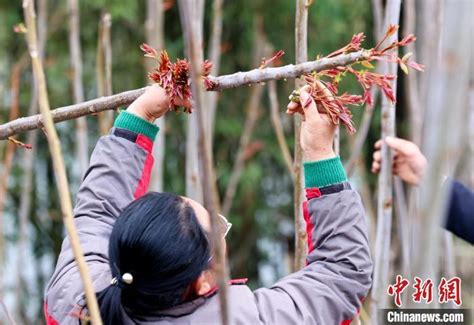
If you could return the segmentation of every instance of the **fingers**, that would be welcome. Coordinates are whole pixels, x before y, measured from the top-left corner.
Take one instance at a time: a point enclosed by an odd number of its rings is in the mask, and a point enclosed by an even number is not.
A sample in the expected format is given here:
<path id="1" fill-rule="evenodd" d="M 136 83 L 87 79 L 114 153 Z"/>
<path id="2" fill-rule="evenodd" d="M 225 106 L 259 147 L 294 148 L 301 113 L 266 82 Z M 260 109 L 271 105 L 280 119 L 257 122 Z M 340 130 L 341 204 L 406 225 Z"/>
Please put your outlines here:
<path id="1" fill-rule="evenodd" d="M 412 142 L 402 139 L 389 136 L 385 138 L 385 141 L 389 147 L 396 150 L 401 153 L 405 155 L 410 155 L 414 153 L 415 151 L 419 151 L 418 147 Z"/>
<path id="2" fill-rule="evenodd" d="M 374 161 L 373 160 L 371 169 L 372 173 L 378 174 L 380 172 L 381 164 L 378 162 Z"/>
<path id="3" fill-rule="evenodd" d="M 287 110 L 286 113 L 290 115 L 292 115 L 297 112 L 300 107 L 299 103 L 294 102 L 290 102 L 287 106 Z"/>
<path id="4" fill-rule="evenodd" d="M 381 155 L 381 151 L 378 150 L 374 152 L 373 155 L 373 160 L 380 163 L 382 159 L 380 158 L 382 158 Z"/>
<path id="5" fill-rule="evenodd" d="M 174 101 L 174 105 L 176 106 L 180 106 L 188 108 L 191 108 L 192 104 L 190 100 L 189 99 L 175 98 Z"/>
<path id="6" fill-rule="evenodd" d="M 374 157 L 371 168 L 371 172 L 377 174 L 380 172 L 381 168 L 382 161 L 380 156 L 380 152 L 379 151 L 375 152 L 378 153 L 379 154 L 379 158 L 378 156 L 377 159 Z M 399 175 L 399 172 L 401 167 L 403 163 L 403 161 L 401 161 L 401 162 L 395 159 L 394 160 L 392 166 L 392 171 L 393 175 Z M 375 153 L 374 154 L 375 157 Z"/>
<path id="7" fill-rule="evenodd" d="M 310 121 L 317 121 L 321 120 L 321 118 L 314 100 L 310 94 L 304 90 L 300 92 L 300 105 L 303 109 L 305 118 Z"/>
<path id="8" fill-rule="evenodd" d="M 374 146 L 375 149 L 380 150 L 382 146 L 383 140 L 381 139 L 377 141 Z"/>
<path id="9" fill-rule="evenodd" d="M 373 173 L 377 173 L 380 171 L 381 163 L 381 154 L 380 150 L 376 150 L 373 154 L 373 160 L 371 170 Z"/>
<path id="10" fill-rule="evenodd" d="M 287 111 L 285 112 L 289 115 L 293 115 L 296 113 L 297 113 L 301 114 L 303 122 L 304 120 L 305 122 L 305 113 L 303 109 L 299 103 L 293 102 L 289 102 L 291 103 L 287 106 Z"/>
<path id="11" fill-rule="evenodd" d="M 324 97 L 328 97 L 330 99 L 334 98 L 333 97 L 333 95 L 329 90 L 321 81 L 317 80 L 316 82 L 315 80 L 315 87 L 317 90 L 319 95 Z"/>

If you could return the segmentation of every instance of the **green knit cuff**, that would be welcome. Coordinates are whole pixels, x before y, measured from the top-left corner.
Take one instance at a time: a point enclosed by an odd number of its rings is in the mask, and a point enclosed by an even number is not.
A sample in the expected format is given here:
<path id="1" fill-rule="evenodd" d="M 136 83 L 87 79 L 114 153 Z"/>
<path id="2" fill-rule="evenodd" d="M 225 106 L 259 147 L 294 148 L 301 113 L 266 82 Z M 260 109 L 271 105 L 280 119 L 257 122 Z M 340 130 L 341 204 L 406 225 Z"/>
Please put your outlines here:
<path id="1" fill-rule="evenodd" d="M 305 185 L 306 188 L 312 188 L 316 187 L 319 188 L 347 181 L 347 177 L 343 166 L 339 156 L 336 157 L 312 162 L 308 162 L 304 163 Z"/>
<path id="2" fill-rule="evenodd" d="M 126 111 L 121 111 L 120 115 L 115 119 L 114 127 L 126 129 L 135 133 L 142 134 L 146 136 L 153 141 L 155 138 L 159 130 L 159 127 L 133 114 Z"/>

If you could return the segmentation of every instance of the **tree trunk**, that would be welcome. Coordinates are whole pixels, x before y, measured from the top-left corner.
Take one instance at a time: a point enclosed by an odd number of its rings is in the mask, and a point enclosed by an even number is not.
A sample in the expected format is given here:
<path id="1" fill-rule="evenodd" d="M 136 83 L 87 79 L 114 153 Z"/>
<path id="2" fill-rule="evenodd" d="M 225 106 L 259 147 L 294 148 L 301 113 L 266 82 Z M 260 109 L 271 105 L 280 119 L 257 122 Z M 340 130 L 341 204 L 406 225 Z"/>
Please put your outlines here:
<path id="1" fill-rule="evenodd" d="M 112 75 L 112 55 L 111 32 L 111 16 L 109 12 L 102 13 L 99 25 L 96 62 L 97 87 L 98 97 L 109 96 L 113 94 Z M 99 131 L 101 135 L 106 135 L 113 124 L 113 110 L 98 113 Z"/>
<path id="2" fill-rule="evenodd" d="M 215 260 L 214 269 L 216 273 L 219 293 L 221 320 L 224 325 L 228 324 L 229 320 L 227 294 L 227 268 L 225 264 L 225 252 L 221 244 L 222 240 L 217 221 L 218 215 L 218 202 L 215 173 L 211 156 L 212 147 L 209 139 L 207 135 L 206 127 L 210 127 L 206 122 L 207 113 L 204 110 L 204 86 L 201 79 L 201 73 L 203 58 L 202 42 L 203 14 L 204 8 L 203 1 L 190 2 L 185 0 L 178 0 L 181 22 L 184 31 L 185 47 L 190 63 L 191 84 L 193 96 L 193 105 L 195 112 L 192 116 L 196 117 L 198 134 L 193 136 L 198 139 L 197 145 L 199 156 L 199 164 L 204 205 L 210 214 L 212 231 L 211 242 L 213 256 Z"/>
<path id="3" fill-rule="evenodd" d="M 164 49 L 164 21 L 163 0 L 147 0 L 146 5 L 146 14 L 147 16 L 145 24 L 146 30 L 146 42 L 159 51 Z M 163 183 L 164 171 L 165 142 L 166 130 L 166 123 L 165 116 L 160 117 L 162 118 L 156 120 L 155 124 L 160 128 L 160 132 L 158 134 L 153 147 L 153 155 L 155 159 L 155 163 L 151 175 L 150 190 L 160 192 L 162 192 L 164 187 Z M 151 72 L 154 67 L 155 62 L 151 60 L 146 60 L 146 70 Z"/>
<path id="4" fill-rule="evenodd" d="M 298 270 L 305 266 L 307 253 L 305 221 L 303 216 L 302 205 L 304 198 L 304 187 L 302 173 L 303 154 L 300 142 L 301 117 L 296 114 L 294 122 L 295 141 L 294 162 L 294 204 L 295 250 L 294 271 Z M 307 33 L 308 11 L 308 0 L 296 0 L 295 38 L 295 58 L 297 64 L 307 61 Z M 300 88 L 304 84 L 300 81 L 296 79 L 295 84 L 296 89 Z"/>
<path id="5" fill-rule="evenodd" d="M 32 61 L 33 73 L 38 89 L 39 107 L 44 120 L 48 143 L 53 163 L 54 173 L 56 177 L 57 184 L 64 224 L 68 234 L 84 287 L 88 310 L 89 311 L 92 324 L 97 325 L 102 324 L 94 288 L 90 276 L 88 268 L 80 244 L 78 235 L 74 224 L 72 204 L 69 190 L 69 186 L 63 159 L 61 146 L 51 115 L 47 91 L 46 80 L 41 60 L 38 55 L 38 45 L 36 27 L 36 19 L 34 9 L 34 1 L 30 0 L 23 0 L 23 7 L 27 30 L 26 34 L 29 52 Z"/>
<path id="6" fill-rule="evenodd" d="M 17 313 L 21 323 L 26 324 L 32 322 L 33 318 L 29 316 L 26 309 L 27 301 L 30 296 L 29 289 L 26 282 L 25 272 L 23 267 L 24 263 L 28 263 L 27 258 L 28 244 L 31 237 L 28 233 L 28 227 L 30 219 L 31 207 L 32 203 L 33 187 L 34 160 L 36 156 L 37 150 L 36 146 L 37 144 L 38 131 L 28 133 L 26 142 L 32 146 L 32 149 L 22 151 L 21 163 L 23 174 L 22 176 L 20 201 L 18 211 L 19 226 L 18 231 L 18 246 L 19 252 L 17 262 Z M 48 26 L 48 0 L 39 0 L 38 7 L 38 41 L 39 59 L 43 62 Z M 38 110 L 38 92 L 34 77 L 31 80 L 32 87 L 31 92 L 32 93 L 29 106 L 28 115 L 36 114 Z"/>
<path id="7" fill-rule="evenodd" d="M 7 198 L 8 181 L 11 173 L 15 151 L 17 145 L 12 141 L 10 141 L 6 144 L 3 159 L 2 168 L 0 176 L 0 270 L 3 270 L 4 266 L 6 263 L 6 255 L 4 250 L 6 245 L 4 225 L 5 225 L 4 219 L 5 209 Z M 13 65 L 11 73 L 11 86 L 10 90 L 11 102 L 9 118 L 11 120 L 17 118 L 20 112 L 20 90 L 21 74 L 27 61 L 25 60 L 20 61 Z M 4 295 L 4 289 L 2 285 L 2 281 L 0 281 L 0 295 Z"/>
<path id="8" fill-rule="evenodd" d="M 73 95 L 74 103 L 80 103 L 84 101 L 84 93 L 82 79 L 82 57 L 80 39 L 80 27 L 79 8 L 77 0 L 68 0 L 69 12 L 69 36 L 70 62 L 72 71 L 73 85 Z M 76 119 L 76 146 L 77 168 L 73 168 L 77 174 L 77 178 L 81 180 L 87 168 L 89 161 L 87 123 L 85 117 Z"/>
<path id="9" fill-rule="evenodd" d="M 449 186 L 441 186 L 445 177 L 450 177 L 461 153 L 462 133 L 469 126 L 467 116 L 469 85 L 472 69 L 471 13 L 474 9 L 472 1 L 444 1 L 443 18 L 444 23 L 441 34 L 441 43 L 439 59 L 433 66 L 432 75 L 427 88 L 429 96 L 425 109 L 425 121 L 423 151 L 430 163 L 421 184 L 419 225 L 422 230 L 418 234 L 418 244 L 415 248 L 413 256 L 414 273 L 421 278 L 427 279 L 436 275 L 441 247 L 440 233 L 438 228 L 445 216 L 444 209 L 449 197 Z M 453 107 L 447 114 L 446 107 Z M 427 304 L 426 308 L 433 307 Z"/>
<path id="10" fill-rule="evenodd" d="M 221 42 L 223 25 L 222 10 L 223 0 L 213 0 L 213 16 L 212 20 L 211 33 L 209 43 L 208 58 L 213 64 L 211 71 L 211 75 L 218 75 L 220 67 L 221 47 Z M 209 119 L 209 138 L 212 142 L 213 137 L 218 96 L 218 93 L 214 92 L 207 92 L 205 98 L 207 107 L 209 114 L 208 121 Z"/>
<path id="11" fill-rule="evenodd" d="M 386 292 L 389 280 L 390 252 L 390 246 L 392 219 L 393 201 L 392 193 L 393 189 L 392 167 L 393 153 L 384 142 L 381 149 L 382 161 L 381 170 L 378 179 L 378 192 L 376 243 L 375 249 L 374 272 L 374 279 L 372 289 L 372 311 L 371 316 L 372 320 L 375 324 L 379 324 L 379 309 L 387 307 L 388 301 L 388 296 Z M 390 102 L 385 96 L 382 96 L 382 127 L 381 138 L 395 135 L 395 104 Z M 389 25 L 398 25 L 399 23 L 401 0 L 388 0 L 385 12 L 385 30 L 387 30 Z M 393 63 L 385 62 L 387 67 L 385 71 L 390 74 L 397 75 L 397 64 Z M 388 44 L 398 39 L 398 31 L 386 40 Z M 396 79 L 390 82 L 396 97 Z"/>

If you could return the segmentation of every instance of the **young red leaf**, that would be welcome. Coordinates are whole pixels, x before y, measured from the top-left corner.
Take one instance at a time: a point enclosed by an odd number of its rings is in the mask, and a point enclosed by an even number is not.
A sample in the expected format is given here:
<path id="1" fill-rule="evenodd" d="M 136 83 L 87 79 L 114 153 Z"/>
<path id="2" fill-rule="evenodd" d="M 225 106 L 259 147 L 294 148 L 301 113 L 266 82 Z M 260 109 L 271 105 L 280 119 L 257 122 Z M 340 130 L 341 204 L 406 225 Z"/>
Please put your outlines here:
<path id="1" fill-rule="evenodd" d="M 148 57 L 156 59 L 158 55 L 157 51 L 149 45 L 145 43 L 143 43 L 140 45 L 140 49 L 144 52 L 145 52 L 145 57 Z"/>
<path id="2" fill-rule="evenodd" d="M 425 67 L 424 65 L 416 63 L 417 62 L 411 61 L 407 63 L 408 66 L 418 71 L 423 72 Z"/>

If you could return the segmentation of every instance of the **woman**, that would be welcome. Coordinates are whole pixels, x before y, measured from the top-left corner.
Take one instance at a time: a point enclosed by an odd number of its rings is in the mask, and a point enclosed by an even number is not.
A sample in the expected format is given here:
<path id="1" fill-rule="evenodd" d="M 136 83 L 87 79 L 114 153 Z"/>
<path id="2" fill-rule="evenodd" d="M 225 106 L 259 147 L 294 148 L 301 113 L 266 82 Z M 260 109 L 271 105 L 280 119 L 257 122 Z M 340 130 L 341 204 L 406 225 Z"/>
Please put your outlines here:
<path id="1" fill-rule="evenodd" d="M 118 116 L 110 134 L 100 139 L 92 155 L 90 165 L 77 196 L 75 211 L 76 226 L 95 287 L 104 324 L 214 324 L 219 323 L 219 301 L 209 244 L 210 220 L 208 212 L 198 202 L 169 193 L 146 193 L 153 161 L 151 154 L 152 145 L 158 129 L 152 122 L 169 110 L 169 101 L 163 89 L 155 84 Z M 241 281 L 230 281 L 228 292 L 230 318 L 231 324 L 339 324 L 350 321 L 357 312 L 370 287 L 372 267 L 367 240 L 367 234 L 363 208 L 358 194 L 351 189 L 339 158 L 334 155 L 332 145 L 335 128 L 324 114 L 317 113 L 316 105 L 304 88 L 300 95 L 303 105 L 293 103 L 288 106 L 288 114 L 300 113 L 304 115 L 301 134 L 301 143 L 307 161 L 304 166 L 308 200 L 303 207 L 307 223 L 309 252 L 305 268 L 284 278 L 270 288 L 262 288 L 253 292 Z M 45 311 L 48 324 L 77 324 L 87 313 L 82 284 L 69 241 L 65 238 L 54 274 L 46 290 Z M 229 225 L 222 219 L 222 246 Z M 176 105 L 189 105 L 188 101 L 177 101 Z"/>

